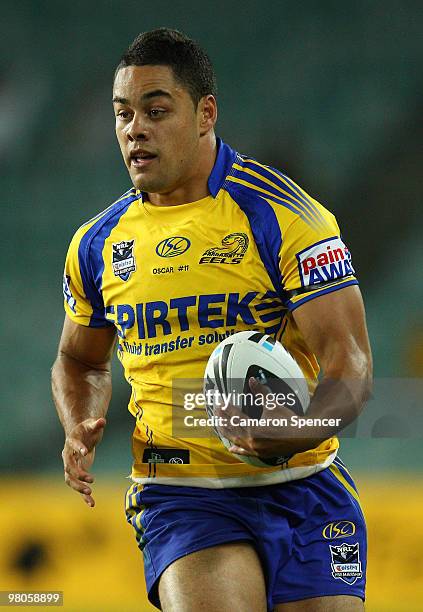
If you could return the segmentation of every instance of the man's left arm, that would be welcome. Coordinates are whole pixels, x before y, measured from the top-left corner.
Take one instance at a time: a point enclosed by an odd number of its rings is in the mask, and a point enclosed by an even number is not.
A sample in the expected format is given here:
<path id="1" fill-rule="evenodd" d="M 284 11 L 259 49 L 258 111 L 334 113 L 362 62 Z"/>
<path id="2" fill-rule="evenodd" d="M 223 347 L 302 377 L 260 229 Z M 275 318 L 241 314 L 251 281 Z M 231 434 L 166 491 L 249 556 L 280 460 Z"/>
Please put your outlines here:
<path id="1" fill-rule="evenodd" d="M 323 371 L 323 376 L 316 389 L 305 417 L 315 419 L 333 419 L 335 424 L 328 426 L 311 425 L 300 429 L 294 425 L 284 426 L 282 431 L 255 432 L 254 436 L 230 438 L 235 443 L 231 450 L 237 454 L 267 456 L 272 456 L 298 453 L 316 447 L 323 441 L 338 433 L 358 417 L 371 391 L 372 371 L 372 362 L 371 351 L 367 332 L 363 302 L 358 286 L 354 285 L 316 298 L 305 303 L 294 310 L 293 317 L 309 348 L 316 356 Z M 266 410 L 267 416 L 278 417 L 288 417 L 288 423 L 293 413 L 284 407 L 278 407 L 273 410 Z M 269 389 L 252 379 L 250 385 L 254 393 L 268 393 Z"/>

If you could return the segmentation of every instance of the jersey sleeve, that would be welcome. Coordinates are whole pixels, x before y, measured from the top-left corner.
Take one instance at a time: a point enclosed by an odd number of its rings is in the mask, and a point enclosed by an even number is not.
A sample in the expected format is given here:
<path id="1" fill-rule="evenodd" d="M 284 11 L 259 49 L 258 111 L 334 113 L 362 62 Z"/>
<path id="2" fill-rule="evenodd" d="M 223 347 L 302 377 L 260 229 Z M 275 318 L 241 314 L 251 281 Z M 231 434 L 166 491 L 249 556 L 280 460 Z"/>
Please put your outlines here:
<path id="1" fill-rule="evenodd" d="M 313 215 L 303 216 L 298 216 L 286 227 L 282 229 L 282 244 L 279 261 L 283 287 L 286 297 L 286 304 L 289 310 L 293 310 L 304 303 L 320 296 L 354 284 L 358 284 L 352 264 L 350 251 L 343 241 L 334 215 L 307 195 L 309 205 L 307 209 Z"/>
<path id="2" fill-rule="evenodd" d="M 113 325 L 105 317 L 104 303 L 101 292 L 97 286 L 92 273 L 92 268 L 89 256 L 89 242 L 86 228 L 82 227 L 76 232 L 70 244 L 66 259 L 63 280 L 63 291 L 65 312 L 71 320 L 78 324 L 93 327 L 107 327 Z"/>

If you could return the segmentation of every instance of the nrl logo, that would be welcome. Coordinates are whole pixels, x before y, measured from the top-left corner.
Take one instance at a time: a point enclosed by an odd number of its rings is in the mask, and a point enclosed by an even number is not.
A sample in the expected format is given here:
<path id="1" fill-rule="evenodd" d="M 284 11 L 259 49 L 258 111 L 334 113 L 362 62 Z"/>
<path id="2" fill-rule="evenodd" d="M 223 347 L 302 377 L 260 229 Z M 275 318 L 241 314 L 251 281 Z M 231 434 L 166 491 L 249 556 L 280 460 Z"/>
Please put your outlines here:
<path id="1" fill-rule="evenodd" d="M 72 293 L 70 286 L 70 276 L 65 274 L 63 277 L 63 292 L 64 298 L 68 304 L 70 309 L 76 314 L 76 301 Z"/>
<path id="2" fill-rule="evenodd" d="M 112 264 L 114 275 L 121 278 L 123 281 L 127 281 L 132 273 L 136 270 L 135 258 L 133 252 L 135 239 L 112 244 Z"/>
<path id="3" fill-rule="evenodd" d="M 358 579 L 362 577 L 362 571 L 359 550 L 359 544 L 358 542 L 354 544 L 347 544 L 343 543 L 339 546 L 329 545 L 331 556 L 331 565 L 333 578 L 341 580 L 348 584 L 354 584 Z"/>
<path id="4" fill-rule="evenodd" d="M 222 240 L 221 246 L 213 247 L 205 251 L 199 261 L 200 264 L 208 263 L 237 264 L 241 263 L 249 244 L 249 237 L 244 233 L 233 233 L 224 237 Z"/>

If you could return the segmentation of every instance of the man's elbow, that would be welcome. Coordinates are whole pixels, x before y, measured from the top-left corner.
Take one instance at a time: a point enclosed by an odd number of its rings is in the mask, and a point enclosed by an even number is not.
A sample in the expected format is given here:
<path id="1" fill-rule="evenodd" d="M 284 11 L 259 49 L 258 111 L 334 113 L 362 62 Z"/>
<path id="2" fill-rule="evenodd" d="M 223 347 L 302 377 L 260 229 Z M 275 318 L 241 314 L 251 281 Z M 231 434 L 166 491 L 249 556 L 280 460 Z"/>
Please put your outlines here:
<path id="1" fill-rule="evenodd" d="M 65 367 L 79 368 L 82 370 L 92 371 L 102 373 L 111 374 L 111 360 L 110 358 L 100 361 L 94 361 L 90 359 L 85 355 L 77 355 L 59 347 L 58 354 L 55 363 L 52 365 L 54 370 L 55 365 L 59 366 L 59 364 Z"/>
<path id="2" fill-rule="evenodd" d="M 324 369 L 324 378 L 328 381 L 343 381 L 349 389 L 354 397 L 357 408 L 360 412 L 363 406 L 371 397 L 373 385 L 373 365 L 372 356 L 370 350 L 365 350 L 361 349 L 356 346 L 353 350 L 339 351 L 332 358 Z"/>
<path id="3" fill-rule="evenodd" d="M 373 362 L 371 354 L 366 357 L 365 368 L 363 373 L 364 387 L 363 392 L 364 390 L 363 402 L 367 402 L 371 397 L 373 389 Z"/>
<path id="4" fill-rule="evenodd" d="M 370 349 L 366 350 L 359 349 L 357 348 L 352 357 L 351 361 L 352 379 L 356 379 L 360 384 L 362 391 L 363 403 L 367 401 L 371 396 L 373 385 L 373 362 Z"/>

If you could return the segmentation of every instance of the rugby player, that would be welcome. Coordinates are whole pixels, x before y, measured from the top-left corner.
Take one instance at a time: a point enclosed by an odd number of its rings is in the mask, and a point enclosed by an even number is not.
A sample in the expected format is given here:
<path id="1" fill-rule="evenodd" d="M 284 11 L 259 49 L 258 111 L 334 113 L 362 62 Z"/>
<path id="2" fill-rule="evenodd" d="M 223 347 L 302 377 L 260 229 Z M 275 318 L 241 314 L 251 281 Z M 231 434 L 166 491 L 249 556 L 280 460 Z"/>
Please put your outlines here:
<path id="1" fill-rule="evenodd" d="M 65 433 L 63 456 L 66 483 L 81 495 L 89 506 L 94 506 L 91 469 L 96 447 L 103 435 L 111 392 L 110 360 L 115 344 L 132 392 L 129 409 L 134 416 L 132 484 L 127 493 L 126 513 L 144 556 L 144 567 L 150 602 L 165 611 L 354 611 L 363 609 L 366 563 L 366 531 L 358 495 L 350 474 L 337 455 L 337 432 L 358 415 L 369 391 L 372 365 L 363 305 L 351 261 L 334 216 L 283 173 L 235 151 L 215 135 L 217 112 L 215 76 L 209 58 L 199 45 L 177 31 L 163 28 L 139 35 L 119 62 L 114 76 L 113 95 L 117 139 L 134 187 L 77 230 L 69 248 L 64 274 L 65 322 L 52 377 L 54 399 Z M 293 430 L 280 436 L 245 436 L 232 430 L 233 452 L 229 452 L 217 437 L 172 436 L 172 383 L 180 378 L 202 379 L 207 359 L 221 337 L 250 328 L 270 334 L 289 350 L 315 388 L 307 416 L 343 423 L 335 428 L 310 427 L 306 435 Z M 259 456 L 291 455 L 283 465 L 260 468 L 239 460 L 234 453 Z M 252 391 L 268 393 L 260 382 L 251 381 Z M 293 414 L 281 406 L 272 415 Z M 319 363 L 324 375 L 317 385 Z"/>

